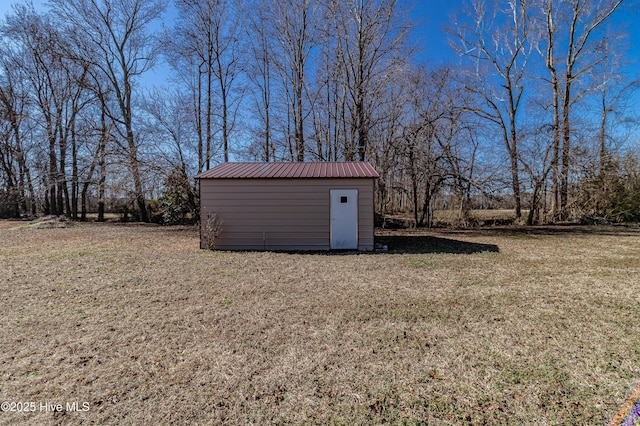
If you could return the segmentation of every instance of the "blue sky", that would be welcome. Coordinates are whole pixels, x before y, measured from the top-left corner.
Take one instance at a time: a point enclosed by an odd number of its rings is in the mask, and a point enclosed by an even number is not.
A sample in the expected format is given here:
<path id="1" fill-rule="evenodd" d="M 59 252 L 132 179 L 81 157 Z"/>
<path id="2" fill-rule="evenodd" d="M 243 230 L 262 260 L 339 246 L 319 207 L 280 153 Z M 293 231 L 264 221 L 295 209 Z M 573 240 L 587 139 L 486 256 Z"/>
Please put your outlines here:
<path id="1" fill-rule="evenodd" d="M 414 33 L 415 38 L 414 42 L 421 50 L 421 56 L 422 60 L 438 64 L 444 63 L 455 59 L 448 45 L 447 36 L 442 28 L 450 22 L 450 17 L 462 9 L 462 6 L 467 0 L 408 0 L 413 3 L 411 10 L 411 15 L 417 27 Z M 615 17 L 620 22 L 626 23 L 630 41 L 630 48 L 628 54 L 628 58 L 635 62 L 640 63 L 640 42 L 634 43 L 635 40 L 640 41 L 640 25 L 634 25 L 639 16 L 631 16 L 628 11 L 624 10 Z M 11 9 L 11 4 L 28 1 L 26 0 L 0 0 L 0 17 L 4 17 Z M 47 0 L 32 0 L 36 8 L 44 7 Z"/>
<path id="2" fill-rule="evenodd" d="M 423 49 L 422 53 L 426 60 L 431 60 L 438 63 L 447 61 L 451 54 L 446 35 L 444 32 L 443 27 L 449 23 L 450 16 L 462 7 L 463 1 L 459 0 L 441 1 L 424 1 L 416 0 L 411 12 L 411 16 L 415 22 L 417 27 L 415 32 L 416 36 L 416 43 Z"/>
<path id="3" fill-rule="evenodd" d="M 414 5 L 412 9 L 411 16 L 419 25 L 418 31 L 416 31 L 417 43 L 421 46 L 426 46 L 425 53 L 432 59 L 439 60 L 445 60 L 448 53 L 448 48 L 446 38 L 441 28 L 448 20 L 449 14 L 458 9 L 464 0 L 451 0 L 447 1 L 435 0 L 414 0 Z M 17 3 L 26 2 L 26 0 L 0 0 L 0 17 L 4 17 L 7 13 L 11 11 L 11 5 Z M 36 8 L 43 8 L 47 0 L 32 0 Z"/>
<path id="4" fill-rule="evenodd" d="M 0 16 L 3 18 L 10 10 L 11 12 L 11 7 L 13 4 L 22 3 L 26 3 L 26 0 L 2 0 L 0 3 Z M 32 0 L 33 3 L 36 7 L 37 8 L 42 6 L 45 2 L 45 0 Z"/>

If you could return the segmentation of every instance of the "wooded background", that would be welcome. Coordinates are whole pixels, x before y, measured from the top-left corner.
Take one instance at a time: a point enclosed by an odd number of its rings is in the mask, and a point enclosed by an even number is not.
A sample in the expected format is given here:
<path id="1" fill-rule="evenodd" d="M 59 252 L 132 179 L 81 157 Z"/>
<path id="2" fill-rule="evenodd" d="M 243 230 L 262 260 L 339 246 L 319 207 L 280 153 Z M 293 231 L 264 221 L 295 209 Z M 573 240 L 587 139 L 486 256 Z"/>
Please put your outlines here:
<path id="1" fill-rule="evenodd" d="M 175 223 L 197 216 L 197 190 L 193 175 L 226 161 L 370 161 L 381 175 L 376 188 L 376 211 L 381 215 L 397 212 L 409 213 L 415 226 L 431 226 L 434 209 L 454 209 L 459 225 L 467 225 L 473 208 L 511 208 L 520 223 L 534 224 L 571 220 L 640 221 L 640 153 L 638 145 L 638 76 L 626 53 L 631 41 L 625 32 L 638 16 L 638 2 L 619 0 L 466 0 L 447 27 L 452 59 L 447 65 L 434 65 L 424 60 L 428 46 L 417 45 L 408 2 L 388 0 L 200 0 L 51 0 L 44 11 L 21 3 L 0 21 L 0 218 L 55 214 L 85 221 L 90 211 L 104 221 L 106 211 L 137 214 L 137 220 Z M 164 85 L 149 81 L 154 66 L 166 71 Z M 169 6 L 176 17 L 163 26 L 159 21 Z"/>

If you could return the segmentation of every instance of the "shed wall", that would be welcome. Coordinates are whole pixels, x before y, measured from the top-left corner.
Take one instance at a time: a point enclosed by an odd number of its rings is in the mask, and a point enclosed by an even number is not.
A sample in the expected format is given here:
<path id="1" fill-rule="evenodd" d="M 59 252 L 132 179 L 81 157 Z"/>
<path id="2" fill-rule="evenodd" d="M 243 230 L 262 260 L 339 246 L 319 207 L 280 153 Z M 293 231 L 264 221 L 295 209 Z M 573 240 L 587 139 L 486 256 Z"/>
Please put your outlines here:
<path id="1" fill-rule="evenodd" d="M 201 217 L 204 218 L 208 212 L 215 212 L 222 221 L 222 231 L 216 240 L 216 248 L 224 250 L 330 250 L 330 189 L 358 189 L 358 250 L 374 250 L 373 178 L 307 179 L 200 179 Z"/>

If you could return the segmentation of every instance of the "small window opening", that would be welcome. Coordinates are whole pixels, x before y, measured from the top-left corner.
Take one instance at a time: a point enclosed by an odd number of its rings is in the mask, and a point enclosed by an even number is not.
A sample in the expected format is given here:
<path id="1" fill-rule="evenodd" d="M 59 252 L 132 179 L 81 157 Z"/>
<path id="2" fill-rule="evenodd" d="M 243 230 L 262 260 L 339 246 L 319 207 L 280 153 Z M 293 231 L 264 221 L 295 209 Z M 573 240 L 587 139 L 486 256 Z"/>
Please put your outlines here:
<path id="1" fill-rule="evenodd" d="M 348 197 L 346 196 L 341 196 L 340 202 L 343 203 L 348 203 Z"/>

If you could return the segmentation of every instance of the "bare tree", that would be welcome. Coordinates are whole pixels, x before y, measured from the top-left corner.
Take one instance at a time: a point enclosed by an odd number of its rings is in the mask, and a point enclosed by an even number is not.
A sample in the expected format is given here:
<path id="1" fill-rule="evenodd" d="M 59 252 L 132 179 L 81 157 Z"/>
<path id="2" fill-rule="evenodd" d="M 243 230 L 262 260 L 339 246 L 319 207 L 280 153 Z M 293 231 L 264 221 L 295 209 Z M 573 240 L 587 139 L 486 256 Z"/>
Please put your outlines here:
<path id="1" fill-rule="evenodd" d="M 638 127 L 638 118 L 633 106 L 635 95 L 640 85 L 640 79 L 635 79 L 625 73 L 625 36 L 616 25 L 609 25 L 602 40 L 596 47 L 602 59 L 588 74 L 590 92 L 583 103 L 592 109 L 593 123 L 588 128 L 587 143 L 580 143 L 580 133 L 572 131 L 574 147 L 579 143 L 586 161 L 578 165 L 579 159 L 573 158 L 573 169 L 579 171 L 571 174 L 578 176 L 579 181 L 569 187 L 575 190 L 570 192 L 572 206 L 588 220 L 597 221 L 611 219 L 610 214 L 612 204 L 617 198 L 624 172 L 625 141 L 631 140 Z M 572 122 L 572 128 L 581 127 Z"/>
<path id="2" fill-rule="evenodd" d="M 198 171 L 193 167 L 196 163 L 196 151 L 192 143 L 193 139 L 192 124 L 193 118 L 190 114 L 188 96 L 184 96 L 179 90 L 165 89 L 153 89 L 147 96 L 143 107 L 149 118 L 146 121 L 146 132 L 155 139 L 167 141 L 167 143 L 159 146 L 156 155 L 156 164 L 165 180 L 177 181 L 181 183 L 181 188 L 187 201 L 186 209 L 193 215 L 197 214 L 196 188 L 192 178 Z"/>
<path id="3" fill-rule="evenodd" d="M 213 59 L 209 49 L 200 45 L 201 36 L 186 36 L 193 30 L 192 25 L 188 21 L 188 15 L 191 10 L 188 5 L 180 3 L 185 9 L 182 17 L 178 17 L 176 26 L 171 30 L 165 33 L 163 37 L 163 53 L 176 76 L 177 83 L 187 89 L 191 97 L 190 111 L 193 117 L 193 124 L 197 140 L 197 171 L 201 172 L 210 167 L 214 134 L 212 116 L 213 112 Z"/>
<path id="4" fill-rule="evenodd" d="M 348 122 L 349 127 L 348 132 L 344 132 L 345 142 L 343 155 L 346 160 L 352 160 L 356 157 L 361 161 L 365 161 L 370 132 L 376 119 L 374 115 L 375 106 L 384 96 L 384 90 L 403 70 L 407 60 L 413 52 L 407 41 L 407 36 L 411 26 L 397 0 L 354 0 L 342 1 L 330 0 L 327 13 L 333 29 L 333 45 L 339 88 L 336 92 L 342 114 L 341 119 Z M 342 95 L 339 90 L 344 90 Z"/>
<path id="5" fill-rule="evenodd" d="M 138 142 L 135 131 L 134 118 L 134 88 L 136 79 L 151 67 L 157 54 L 157 47 L 148 31 L 148 25 L 160 17 L 166 5 L 164 0 L 51 0 L 52 9 L 56 15 L 73 28 L 73 33 L 77 35 L 76 44 L 85 48 L 77 53 L 102 72 L 112 88 L 116 107 L 110 110 L 110 115 L 117 124 L 116 128 L 122 140 L 121 146 L 126 153 L 130 172 L 133 179 L 133 191 L 140 221 L 147 222 L 149 218 L 146 206 Z"/>
<path id="6" fill-rule="evenodd" d="M 97 182 L 98 190 L 97 222 L 105 222 L 105 203 L 106 167 L 106 153 L 110 138 L 110 132 L 112 124 L 108 117 L 105 99 L 106 93 L 101 92 L 98 87 L 97 96 L 99 102 L 95 109 L 99 111 L 98 115 L 99 119 L 94 123 L 87 123 L 86 133 L 84 137 L 88 140 L 93 140 L 98 143 L 93 143 L 93 151 L 90 155 L 90 160 L 80 194 L 81 206 L 81 212 L 80 221 L 87 221 L 88 205 L 88 193 L 91 185 L 95 185 L 94 176 L 95 170 L 99 171 Z"/>
<path id="7" fill-rule="evenodd" d="M 283 83 L 284 97 L 287 101 L 289 121 L 293 127 L 294 157 L 295 161 L 304 161 L 305 155 L 305 120 L 309 114 L 309 87 L 310 81 L 308 68 L 311 53 L 320 41 L 318 31 L 321 14 L 319 2 L 308 0 L 284 0 L 276 2 L 263 2 L 265 17 L 268 22 L 267 32 L 269 37 L 274 40 L 273 59 L 278 72 Z"/>
<path id="8" fill-rule="evenodd" d="M 82 64 L 72 60 L 63 53 L 67 50 L 65 37 L 50 16 L 37 14 L 33 8 L 22 5 L 14 7 L 14 14 L 9 16 L 4 27 L 4 34 L 20 46 L 22 51 L 15 59 L 15 66 L 22 70 L 22 74 L 31 87 L 30 92 L 35 108 L 30 111 L 32 116 L 45 132 L 48 143 L 48 172 L 47 191 L 45 195 L 45 211 L 55 214 L 64 214 L 77 219 L 78 175 L 77 141 L 75 137 L 78 115 L 86 104 L 84 82 L 88 68 Z M 71 153 L 71 179 L 67 176 L 69 155 Z M 71 194 L 69 190 L 69 180 L 71 184 Z"/>
<path id="9" fill-rule="evenodd" d="M 545 123 L 545 119 L 543 114 L 531 112 L 535 118 L 530 121 L 528 129 L 524 129 L 520 132 L 522 140 L 522 148 L 520 152 L 519 160 L 525 173 L 528 177 L 531 189 L 529 203 L 529 211 L 526 222 L 528 226 L 545 222 L 546 204 L 545 189 L 551 169 L 550 158 L 553 144 L 548 142 L 552 139 L 552 127 Z"/>
<path id="10" fill-rule="evenodd" d="M 412 98 L 410 91 L 413 87 L 405 84 L 406 78 L 400 78 L 389 84 L 377 109 L 378 114 L 386 118 L 377 120 L 370 132 L 375 135 L 370 141 L 368 148 L 369 152 L 368 159 L 380 174 L 380 178 L 376 180 L 376 190 L 375 209 L 381 214 L 384 226 L 386 213 L 396 210 L 401 210 L 406 196 L 406 192 L 404 187 L 406 170 L 403 153 L 405 141 L 405 135 L 404 128 L 410 120 L 407 116 L 407 106 Z M 336 136 L 334 149 L 338 154 L 340 147 Z M 342 102 L 334 107 L 338 111 L 342 111 L 344 106 Z M 341 131 L 346 134 L 347 129 L 343 127 Z M 336 131 L 341 130 L 338 126 Z M 339 119 L 337 125 L 341 123 Z"/>
<path id="11" fill-rule="evenodd" d="M 264 10 L 261 6 L 260 0 L 247 6 L 257 11 L 249 18 L 249 25 L 247 30 L 249 55 L 246 60 L 247 76 L 251 84 L 254 109 L 260 124 L 256 134 L 257 145 L 260 147 L 258 157 L 263 161 L 268 162 L 275 158 L 275 149 L 273 141 L 273 123 L 272 92 L 274 76 L 274 66 L 272 56 L 273 46 L 267 31 L 269 23 Z"/>
<path id="12" fill-rule="evenodd" d="M 238 83 L 242 70 L 242 61 L 243 11 L 239 1 L 229 0 L 209 0 L 198 2 L 180 0 L 176 2 L 179 13 L 178 22 L 175 28 L 168 34 L 165 51 L 175 71 L 187 82 L 193 94 L 194 111 L 196 115 L 196 129 L 198 133 L 200 170 L 210 168 L 214 152 L 213 142 L 216 134 L 220 132 L 222 156 L 222 161 L 229 162 L 230 139 L 235 127 L 238 109 L 244 93 Z"/>
<path id="13" fill-rule="evenodd" d="M 640 77 L 627 75 L 622 71 L 625 67 L 625 61 L 623 55 L 626 46 L 622 46 L 623 34 L 616 28 L 610 28 L 598 47 L 602 60 L 595 66 L 591 72 L 599 109 L 600 120 L 598 124 L 597 149 L 597 164 L 598 174 L 602 182 L 606 180 L 605 176 L 613 171 L 614 167 L 613 160 L 617 153 L 615 143 L 617 134 L 625 134 L 626 129 L 630 126 L 637 125 L 637 117 L 633 112 L 633 96 L 640 88 Z M 605 188 L 601 188 L 606 192 Z"/>
<path id="14" fill-rule="evenodd" d="M 555 219 L 567 218 L 567 208 L 570 170 L 572 166 L 572 110 L 577 101 L 588 92 L 583 89 L 576 92 L 577 83 L 584 80 L 588 72 L 606 58 L 604 52 L 596 49 L 598 42 L 597 31 L 618 9 L 624 0 L 600 0 L 596 1 L 574 0 L 539 0 L 537 3 L 543 25 L 537 48 L 544 59 L 549 73 L 552 92 L 553 124 L 553 144 L 551 165 L 552 169 L 552 193 L 551 216 Z"/>
<path id="15" fill-rule="evenodd" d="M 0 177 L 0 182 L 3 182 L 3 190 L 7 199 L 2 203 L 17 216 L 22 212 L 32 215 L 36 215 L 36 197 L 30 167 L 27 161 L 27 147 L 24 140 L 28 129 L 26 119 L 29 106 L 29 92 L 24 83 L 22 67 L 15 60 L 15 54 L 8 43 L 0 43 L 0 50 Z M 7 202 L 11 206 L 6 206 Z M 1 211 L 4 206 L 0 206 Z"/>
<path id="16" fill-rule="evenodd" d="M 521 197 L 519 167 L 519 154 L 518 115 L 524 90 L 525 71 L 528 57 L 527 46 L 529 35 L 529 21 L 527 0 L 507 0 L 504 9 L 494 3 L 494 8 L 490 9 L 487 2 L 480 0 L 471 0 L 467 20 L 457 22 L 452 32 L 454 39 L 453 47 L 457 52 L 473 61 L 471 74 L 465 84 L 466 88 L 478 96 L 482 105 L 470 108 L 478 115 L 499 127 L 504 145 L 509 155 L 512 187 L 515 204 L 515 214 L 517 218 L 521 217 Z M 494 72 L 497 78 L 493 78 Z"/>
<path id="17" fill-rule="evenodd" d="M 408 102 L 406 114 L 407 121 L 403 127 L 403 151 L 407 173 L 411 185 L 410 193 L 415 226 L 431 226 L 433 218 L 433 199 L 443 185 L 451 176 L 446 160 L 452 160 L 453 150 L 443 150 L 451 141 L 455 132 L 455 122 L 456 106 L 452 102 L 452 97 L 447 95 L 447 91 L 452 90 L 452 82 L 448 68 L 428 71 L 422 67 L 407 75 L 406 83 L 408 87 Z"/>

